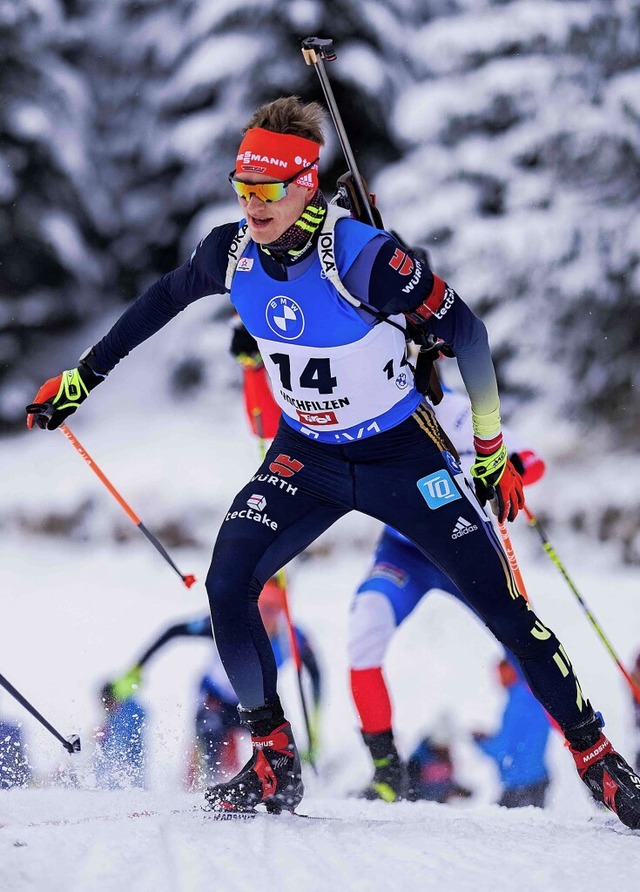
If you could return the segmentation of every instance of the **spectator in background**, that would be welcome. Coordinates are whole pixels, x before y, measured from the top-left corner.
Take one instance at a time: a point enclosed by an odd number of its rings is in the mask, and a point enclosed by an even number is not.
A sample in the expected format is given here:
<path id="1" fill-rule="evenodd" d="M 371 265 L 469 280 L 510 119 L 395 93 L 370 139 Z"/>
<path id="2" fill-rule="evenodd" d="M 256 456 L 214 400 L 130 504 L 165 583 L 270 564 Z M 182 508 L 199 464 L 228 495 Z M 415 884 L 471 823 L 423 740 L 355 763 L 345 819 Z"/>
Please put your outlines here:
<path id="1" fill-rule="evenodd" d="M 533 695 L 515 664 L 505 656 L 496 667 L 499 680 L 507 695 L 507 701 L 503 713 L 500 728 L 492 735 L 476 732 L 473 738 L 478 747 L 497 764 L 503 791 L 497 804 L 510 808 L 530 806 L 544 808 L 549 778 L 545 755 L 550 729 L 550 721 L 546 712 Z"/>
<path id="2" fill-rule="evenodd" d="M 409 758 L 407 764 L 408 786 L 407 798 L 411 801 L 426 800 L 447 803 L 459 798 L 469 798 L 473 792 L 458 783 L 455 776 L 455 767 L 450 745 L 449 718 L 443 714 L 434 730 L 422 739 Z"/>

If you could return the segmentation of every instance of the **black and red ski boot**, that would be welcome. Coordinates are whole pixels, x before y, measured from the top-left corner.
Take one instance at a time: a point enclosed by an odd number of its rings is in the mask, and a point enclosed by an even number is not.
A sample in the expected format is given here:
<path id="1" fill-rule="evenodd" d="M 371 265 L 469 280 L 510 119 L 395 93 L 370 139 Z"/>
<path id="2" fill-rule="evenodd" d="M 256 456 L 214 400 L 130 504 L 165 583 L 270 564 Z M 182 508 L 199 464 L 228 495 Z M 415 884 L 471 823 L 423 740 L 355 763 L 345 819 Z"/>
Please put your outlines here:
<path id="1" fill-rule="evenodd" d="M 303 798 L 304 788 L 301 775 L 301 765 L 290 723 L 285 720 L 280 704 L 276 703 L 250 710 L 239 707 L 241 722 L 250 728 L 253 753 L 252 757 L 237 775 L 230 780 L 208 788 L 204 795 L 210 809 L 219 811 L 238 812 L 253 812 L 257 804 L 264 804 L 268 812 L 277 813 L 283 810 L 293 811 Z"/>
<path id="2" fill-rule="evenodd" d="M 611 743 L 601 731 L 603 724 L 601 714 L 595 714 L 591 719 L 577 728 L 565 732 L 568 746 L 574 758 L 579 775 L 590 791 L 593 798 L 615 813 L 621 822 L 632 829 L 640 829 L 640 779 L 624 759 L 614 749 Z"/>

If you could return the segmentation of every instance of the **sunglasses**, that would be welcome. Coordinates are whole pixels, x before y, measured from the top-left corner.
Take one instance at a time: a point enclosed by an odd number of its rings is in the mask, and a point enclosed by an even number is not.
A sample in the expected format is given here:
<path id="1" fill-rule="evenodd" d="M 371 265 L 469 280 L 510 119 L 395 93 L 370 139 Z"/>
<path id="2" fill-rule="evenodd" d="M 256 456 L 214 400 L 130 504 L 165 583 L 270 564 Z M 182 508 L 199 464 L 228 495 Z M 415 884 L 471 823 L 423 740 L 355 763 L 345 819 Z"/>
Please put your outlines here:
<path id="1" fill-rule="evenodd" d="M 265 183 L 246 183 L 236 178 L 236 174 L 233 170 L 229 175 L 228 179 L 237 195 L 248 202 L 253 194 L 261 201 L 268 203 L 280 201 L 287 195 L 287 191 L 289 186 L 304 173 L 312 168 L 319 161 L 317 157 L 314 161 L 297 172 L 291 177 L 285 180 L 281 181 Z"/>

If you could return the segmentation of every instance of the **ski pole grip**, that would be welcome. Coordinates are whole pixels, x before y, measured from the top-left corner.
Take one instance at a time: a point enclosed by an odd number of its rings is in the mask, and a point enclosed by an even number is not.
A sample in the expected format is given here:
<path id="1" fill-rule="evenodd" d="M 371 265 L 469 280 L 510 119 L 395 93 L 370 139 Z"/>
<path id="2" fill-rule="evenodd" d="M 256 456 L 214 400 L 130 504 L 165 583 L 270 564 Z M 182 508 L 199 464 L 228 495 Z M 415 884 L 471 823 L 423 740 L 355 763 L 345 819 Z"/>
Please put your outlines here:
<path id="1" fill-rule="evenodd" d="M 324 39 L 316 37 L 311 37 L 303 40 L 302 45 L 302 52 L 307 65 L 316 65 L 320 60 L 333 61 L 338 57 L 333 48 L 333 39 Z"/>

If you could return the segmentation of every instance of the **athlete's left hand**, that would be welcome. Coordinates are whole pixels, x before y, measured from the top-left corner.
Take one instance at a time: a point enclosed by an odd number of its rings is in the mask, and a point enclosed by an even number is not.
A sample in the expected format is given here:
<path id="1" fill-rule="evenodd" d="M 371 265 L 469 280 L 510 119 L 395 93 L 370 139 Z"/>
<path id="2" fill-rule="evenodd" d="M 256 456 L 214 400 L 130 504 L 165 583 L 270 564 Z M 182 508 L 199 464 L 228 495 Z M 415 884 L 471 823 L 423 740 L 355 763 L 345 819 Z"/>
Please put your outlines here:
<path id="1" fill-rule="evenodd" d="M 507 450 L 501 435 L 489 441 L 474 437 L 476 452 L 475 461 L 471 469 L 477 497 L 482 507 L 489 501 L 493 512 L 502 524 L 505 520 L 514 521 L 518 513 L 524 506 L 523 480 L 508 457 Z"/>

